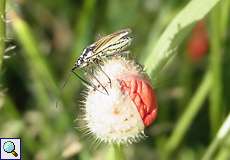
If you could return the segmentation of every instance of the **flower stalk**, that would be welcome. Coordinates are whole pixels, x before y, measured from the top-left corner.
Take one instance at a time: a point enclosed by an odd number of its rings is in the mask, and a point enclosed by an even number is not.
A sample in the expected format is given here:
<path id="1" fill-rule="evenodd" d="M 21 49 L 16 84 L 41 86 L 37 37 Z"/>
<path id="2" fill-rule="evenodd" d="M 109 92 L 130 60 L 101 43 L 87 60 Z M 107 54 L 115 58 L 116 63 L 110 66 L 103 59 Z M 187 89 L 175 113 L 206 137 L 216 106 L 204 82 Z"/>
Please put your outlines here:
<path id="1" fill-rule="evenodd" d="M 110 149 L 109 155 L 108 159 L 111 160 L 125 160 L 126 159 L 125 156 L 123 149 L 123 146 L 121 145 L 113 144 Z"/>

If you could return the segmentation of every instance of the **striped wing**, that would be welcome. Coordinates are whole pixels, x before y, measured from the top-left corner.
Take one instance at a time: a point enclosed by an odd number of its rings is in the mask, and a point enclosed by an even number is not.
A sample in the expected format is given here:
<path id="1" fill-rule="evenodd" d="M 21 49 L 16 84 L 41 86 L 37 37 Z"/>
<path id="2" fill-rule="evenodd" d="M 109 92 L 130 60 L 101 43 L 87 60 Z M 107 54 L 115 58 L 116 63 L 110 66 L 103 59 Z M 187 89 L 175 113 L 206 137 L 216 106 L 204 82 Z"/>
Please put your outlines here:
<path id="1" fill-rule="evenodd" d="M 118 41 L 125 36 L 126 36 L 132 31 L 129 29 L 124 29 L 119 31 L 118 31 L 111 34 L 103 37 L 99 39 L 99 40 L 94 43 L 95 48 L 94 48 L 93 52 L 96 54 L 102 52 L 102 51 L 116 43 Z"/>

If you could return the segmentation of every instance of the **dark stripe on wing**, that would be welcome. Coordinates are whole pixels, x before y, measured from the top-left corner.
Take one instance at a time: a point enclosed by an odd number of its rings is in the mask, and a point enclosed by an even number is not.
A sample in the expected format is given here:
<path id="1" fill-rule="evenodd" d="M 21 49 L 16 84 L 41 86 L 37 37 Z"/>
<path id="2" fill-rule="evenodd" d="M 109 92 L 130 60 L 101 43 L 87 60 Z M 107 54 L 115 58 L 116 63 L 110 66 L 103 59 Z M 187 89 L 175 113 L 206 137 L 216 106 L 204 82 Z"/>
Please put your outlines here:
<path id="1" fill-rule="evenodd" d="M 119 38 L 117 36 L 121 35 L 122 34 L 123 34 L 119 39 L 123 37 L 128 35 L 131 31 L 130 29 L 124 29 L 119 31 L 118 31 L 104 37 L 103 37 L 94 43 L 95 44 L 95 48 L 94 48 L 93 52 L 96 53 L 101 50 L 100 49 L 100 48 L 106 45 L 109 46 L 110 46 L 115 38 Z M 127 34 L 124 34 L 125 33 Z"/>

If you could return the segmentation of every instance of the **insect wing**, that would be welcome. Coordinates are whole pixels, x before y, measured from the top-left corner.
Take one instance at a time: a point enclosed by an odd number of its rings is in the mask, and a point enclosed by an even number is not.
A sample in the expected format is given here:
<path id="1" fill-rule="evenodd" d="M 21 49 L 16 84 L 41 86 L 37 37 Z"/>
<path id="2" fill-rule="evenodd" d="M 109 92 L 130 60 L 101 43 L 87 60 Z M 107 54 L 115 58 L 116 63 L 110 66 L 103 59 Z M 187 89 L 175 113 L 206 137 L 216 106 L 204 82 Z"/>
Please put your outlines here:
<path id="1" fill-rule="evenodd" d="M 104 37 L 103 37 L 94 43 L 95 46 L 94 51 L 95 54 L 99 53 L 106 49 L 114 44 L 115 44 L 124 37 L 125 37 L 132 31 L 129 29 L 123 29 L 125 30 L 121 30 L 113 33 Z"/>
<path id="2" fill-rule="evenodd" d="M 125 37 L 124 37 L 119 40 L 115 42 L 111 45 L 104 49 L 103 51 L 105 54 L 105 56 L 109 56 L 113 55 L 122 51 L 126 48 L 131 44 L 132 38 L 131 38 L 127 36 Z"/>

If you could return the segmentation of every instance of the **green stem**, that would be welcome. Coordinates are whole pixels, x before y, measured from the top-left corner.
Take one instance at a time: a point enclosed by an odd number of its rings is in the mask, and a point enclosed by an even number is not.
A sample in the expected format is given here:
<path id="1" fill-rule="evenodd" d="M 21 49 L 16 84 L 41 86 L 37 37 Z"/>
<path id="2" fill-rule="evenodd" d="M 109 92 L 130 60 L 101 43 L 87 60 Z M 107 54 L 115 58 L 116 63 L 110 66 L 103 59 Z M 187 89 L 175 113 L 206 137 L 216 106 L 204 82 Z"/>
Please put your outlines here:
<path id="1" fill-rule="evenodd" d="M 220 28 L 220 20 L 219 16 L 220 6 L 219 4 L 211 13 L 211 17 L 210 21 L 211 25 L 211 37 L 210 35 L 211 41 L 211 46 L 210 65 L 210 69 L 212 73 L 212 75 L 211 79 L 213 80 L 212 89 L 210 95 L 210 118 L 212 135 L 213 137 L 216 133 L 221 123 L 222 103 L 221 105 L 222 99 L 222 94 L 221 75 L 221 47 Z"/>
<path id="2" fill-rule="evenodd" d="M 110 148 L 109 150 L 107 159 L 110 160 L 124 160 L 126 159 L 125 156 L 123 149 L 123 146 L 121 145 L 113 144 Z"/>
<path id="3" fill-rule="evenodd" d="M 198 89 L 195 94 L 186 108 L 187 108 L 184 113 L 178 121 L 172 134 L 165 146 L 166 155 L 170 155 L 171 153 L 175 151 L 175 150 L 178 146 L 182 140 L 185 134 L 192 122 L 194 118 L 197 114 L 199 110 L 200 110 L 205 99 L 211 87 L 212 82 L 211 79 L 211 74 L 208 72 L 207 72 L 202 81 L 199 88 Z"/>
<path id="4" fill-rule="evenodd" d="M 3 57 L 5 49 L 5 33 L 6 35 L 5 31 L 6 33 L 5 28 L 5 9 L 6 1 L 4 0 L 0 0 L 0 71 L 2 67 Z"/>
<path id="5" fill-rule="evenodd" d="M 227 136 L 230 132 L 230 113 L 219 130 L 216 137 L 215 138 L 211 143 L 211 144 L 208 148 L 202 160 L 207 160 L 212 159 L 213 155 L 221 144 L 224 142 Z"/>
<path id="6" fill-rule="evenodd" d="M 220 15 L 221 20 L 220 22 L 221 38 L 225 39 L 226 38 L 228 34 L 227 35 L 228 27 L 229 14 L 230 6 L 230 1 L 228 0 L 222 0 L 220 4 L 221 5 L 220 8 L 221 6 Z"/>

